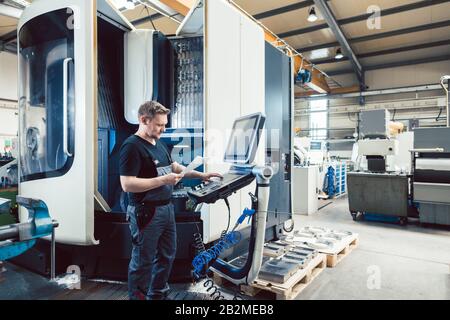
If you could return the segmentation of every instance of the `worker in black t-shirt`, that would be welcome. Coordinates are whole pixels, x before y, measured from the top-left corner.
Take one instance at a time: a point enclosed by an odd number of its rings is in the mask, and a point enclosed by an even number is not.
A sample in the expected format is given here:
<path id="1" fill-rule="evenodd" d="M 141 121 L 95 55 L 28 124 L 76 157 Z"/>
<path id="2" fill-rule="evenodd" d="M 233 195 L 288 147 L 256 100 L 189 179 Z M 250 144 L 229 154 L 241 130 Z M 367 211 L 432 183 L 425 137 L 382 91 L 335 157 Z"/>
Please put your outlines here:
<path id="1" fill-rule="evenodd" d="M 132 253 L 128 273 L 128 291 L 130 299 L 164 299 L 169 289 L 168 279 L 176 252 L 176 228 L 173 205 L 170 203 L 173 187 L 184 177 L 180 174 L 185 167 L 173 161 L 164 143 L 159 140 L 168 122 L 167 116 L 171 111 L 155 101 L 149 101 L 141 105 L 138 112 L 139 122 L 139 130 L 122 144 L 120 155 L 120 179 L 123 190 L 128 193 L 129 203 L 127 210 L 127 218 L 129 222 L 132 240 Z M 206 181 L 213 177 L 221 177 L 216 173 L 204 173 L 193 171 L 185 175 L 191 178 L 199 178 Z"/>

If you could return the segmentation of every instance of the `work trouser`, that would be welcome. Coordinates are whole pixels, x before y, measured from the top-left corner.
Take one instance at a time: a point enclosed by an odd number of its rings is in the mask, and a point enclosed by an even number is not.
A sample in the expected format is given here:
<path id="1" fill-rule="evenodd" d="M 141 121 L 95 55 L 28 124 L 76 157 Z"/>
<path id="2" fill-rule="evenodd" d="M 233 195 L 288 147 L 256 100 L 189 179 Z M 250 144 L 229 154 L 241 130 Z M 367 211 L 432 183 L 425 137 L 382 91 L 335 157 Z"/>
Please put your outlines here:
<path id="1" fill-rule="evenodd" d="M 176 228 L 174 208 L 172 203 L 162 206 L 156 207 L 154 216 L 148 224 L 140 230 L 136 218 L 136 207 L 129 206 L 127 212 L 127 216 L 129 220 L 132 239 L 132 253 L 128 273 L 128 292 L 130 300 L 143 299 L 163 299 L 169 291 L 168 280 L 176 252 Z"/>

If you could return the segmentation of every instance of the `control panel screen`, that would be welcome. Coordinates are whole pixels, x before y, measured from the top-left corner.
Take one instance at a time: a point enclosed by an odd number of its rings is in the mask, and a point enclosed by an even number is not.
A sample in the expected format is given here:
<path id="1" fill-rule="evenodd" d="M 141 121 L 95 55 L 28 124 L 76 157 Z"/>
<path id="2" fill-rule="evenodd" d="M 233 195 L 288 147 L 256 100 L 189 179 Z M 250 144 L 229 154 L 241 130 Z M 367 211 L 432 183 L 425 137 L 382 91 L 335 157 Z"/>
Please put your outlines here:
<path id="1" fill-rule="evenodd" d="M 239 163 L 243 163 L 247 164 L 252 162 L 256 153 L 256 150 L 258 146 L 260 131 L 263 128 L 265 119 L 261 113 L 258 113 L 236 119 L 230 136 L 224 159 L 226 162 Z"/>

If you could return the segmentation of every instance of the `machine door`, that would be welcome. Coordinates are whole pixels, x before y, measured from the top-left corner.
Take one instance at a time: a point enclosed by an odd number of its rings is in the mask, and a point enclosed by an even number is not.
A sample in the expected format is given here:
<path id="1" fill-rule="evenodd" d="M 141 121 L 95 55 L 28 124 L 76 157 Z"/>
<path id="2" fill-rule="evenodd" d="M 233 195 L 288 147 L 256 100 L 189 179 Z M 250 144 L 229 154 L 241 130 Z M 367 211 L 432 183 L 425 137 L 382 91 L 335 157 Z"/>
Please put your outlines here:
<path id="1" fill-rule="evenodd" d="M 20 178 L 19 191 L 22 196 L 40 199 L 47 204 L 51 217 L 60 223 L 56 231 L 56 239 L 60 242 L 85 245 L 95 243 L 93 236 L 94 225 L 93 212 L 94 176 L 93 172 L 94 146 L 94 112 L 96 105 L 94 79 L 94 28 L 96 16 L 95 2 L 79 0 L 66 0 L 58 1 L 43 0 L 34 2 L 26 8 L 19 22 L 18 42 L 19 70 L 19 104 Z M 21 220 L 26 219 L 25 212 L 21 212 Z"/>
<path id="2" fill-rule="evenodd" d="M 23 26 L 19 33 L 20 43 L 19 53 L 21 77 L 20 96 L 21 118 L 20 146 L 21 164 L 21 182 L 62 176 L 70 170 L 75 155 L 74 144 L 74 116 L 75 112 L 74 93 L 74 30 L 67 28 L 66 23 L 69 16 L 66 9 L 60 9 L 35 18 Z M 47 32 L 42 32 L 40 26 L 46 26 Z"/>

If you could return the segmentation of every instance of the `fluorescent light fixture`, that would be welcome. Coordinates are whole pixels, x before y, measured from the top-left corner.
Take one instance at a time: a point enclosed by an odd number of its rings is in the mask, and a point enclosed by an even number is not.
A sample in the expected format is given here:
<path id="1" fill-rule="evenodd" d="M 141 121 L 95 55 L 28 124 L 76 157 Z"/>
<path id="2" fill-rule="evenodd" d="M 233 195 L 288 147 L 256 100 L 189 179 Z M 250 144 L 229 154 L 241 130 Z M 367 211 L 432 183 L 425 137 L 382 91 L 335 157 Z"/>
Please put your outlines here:
<path id="1" fill-rule="evenodd" d="M 125 7 L 127 10 L 131 10 L 135 9 L 135 5 L 133 0 L 127 0 L 126 4 L 125 2 Z"/>
<path id="2" fill-rule="evenodd" d="M 318 18 L 316 14 L 315 8 L 313 5 L 309 10 L 309 15 L 307 19 L 310 22 L 314 22 L 318 20 Z"/>
<path id="3" fill-rule="evenodd" d="M 127 10 L 132 10 L 136 7 L 135 5 L 135 1 L 131 0 L 112 0 L 112 2 L 117 9 L 122 11 Z"/>

